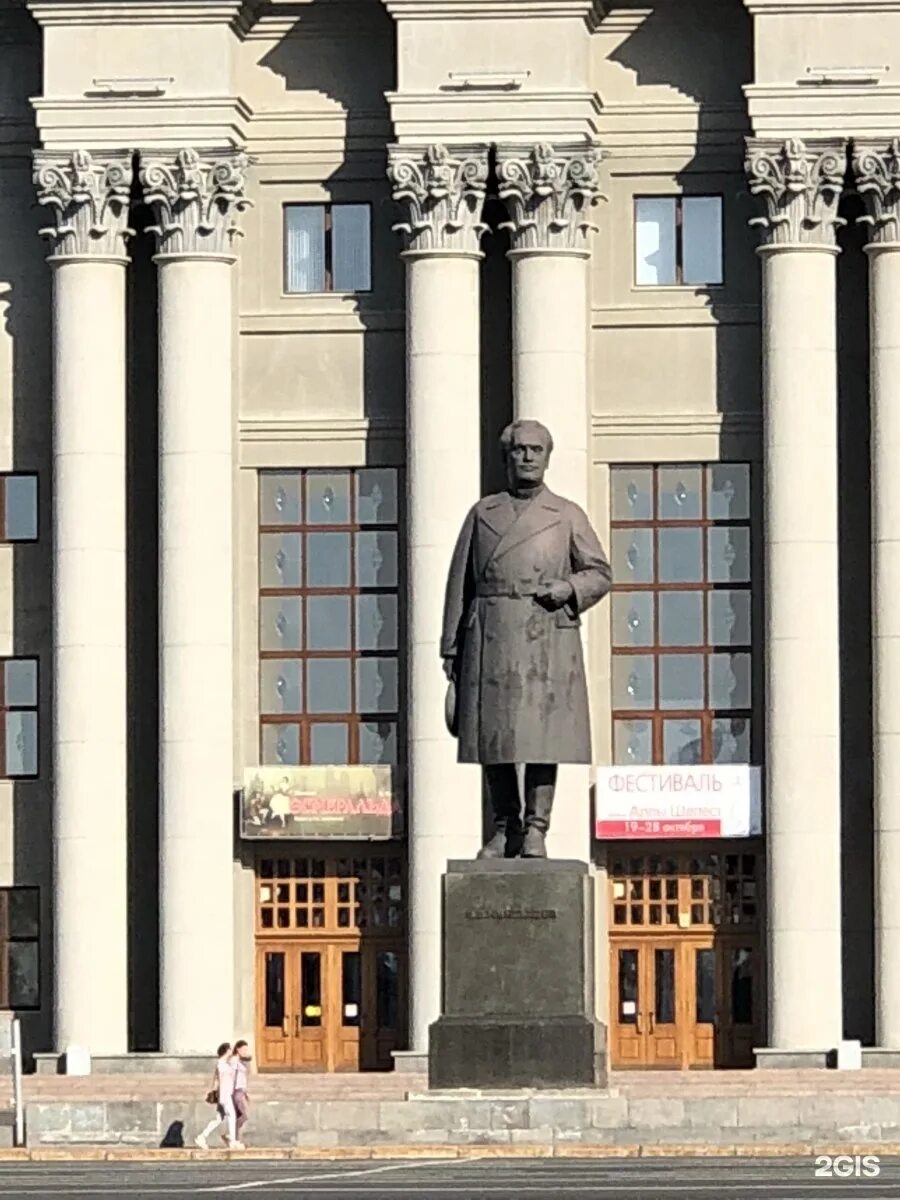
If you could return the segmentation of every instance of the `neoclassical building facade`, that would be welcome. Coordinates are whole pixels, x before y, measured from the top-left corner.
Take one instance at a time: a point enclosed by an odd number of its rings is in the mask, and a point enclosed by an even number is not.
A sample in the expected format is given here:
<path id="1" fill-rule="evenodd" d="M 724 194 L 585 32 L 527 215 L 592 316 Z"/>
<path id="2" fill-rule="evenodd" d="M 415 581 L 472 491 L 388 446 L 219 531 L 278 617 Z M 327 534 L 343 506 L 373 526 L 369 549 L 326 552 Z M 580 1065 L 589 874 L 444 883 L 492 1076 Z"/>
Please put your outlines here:
<path id="1" fill-rule="evenodd" d="M 481 780 L 447 735 L 439 642 L 444 581 L 457 530 L 478 496 L 503 484 L 499 432 L 514 417 L 539 418 L 555 436 L 549 485 L 586 508 L 611 555 L 614 592 L 584 623 L 596 767 L 563 767 L 549 850 L 594 866 L 598 1005 L 614 1067 L 718 1067 L 826 1062 L 846 1039 L 882 1063 L 900 1049 L 900 500 L 900 140 L 899 0 L 28 0 L 0 5 L 0 618 L 3 730 L 0 794 L 0 1009 L 21 1016 L 29 1053 L 206 1055 L 224 1037 L 252 1037 L 263 1070 L 384 1070 L 422 1055 L 441 1001 L 440 878 L 448 859 L 472 857 L 482 834 Z"/>

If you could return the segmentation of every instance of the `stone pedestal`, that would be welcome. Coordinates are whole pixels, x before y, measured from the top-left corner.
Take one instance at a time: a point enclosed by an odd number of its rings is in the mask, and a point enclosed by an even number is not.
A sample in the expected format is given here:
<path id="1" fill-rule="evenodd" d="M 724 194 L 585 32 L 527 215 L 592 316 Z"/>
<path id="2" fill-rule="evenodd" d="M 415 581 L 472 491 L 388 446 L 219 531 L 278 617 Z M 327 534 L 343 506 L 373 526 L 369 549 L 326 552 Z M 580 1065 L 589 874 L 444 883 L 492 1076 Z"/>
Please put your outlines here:
<path id="1" fill-rule="evenodd" d="M 606 1081 L 605 1030 L 595 1017 L 593 954 L 593 883 L 585 863 L 565 860 L 451 861 L 443 878 L 442 1015 L 429 1029 L 429 1084 L 431 1088 L 558 1087 L 603 1085 Z"/>

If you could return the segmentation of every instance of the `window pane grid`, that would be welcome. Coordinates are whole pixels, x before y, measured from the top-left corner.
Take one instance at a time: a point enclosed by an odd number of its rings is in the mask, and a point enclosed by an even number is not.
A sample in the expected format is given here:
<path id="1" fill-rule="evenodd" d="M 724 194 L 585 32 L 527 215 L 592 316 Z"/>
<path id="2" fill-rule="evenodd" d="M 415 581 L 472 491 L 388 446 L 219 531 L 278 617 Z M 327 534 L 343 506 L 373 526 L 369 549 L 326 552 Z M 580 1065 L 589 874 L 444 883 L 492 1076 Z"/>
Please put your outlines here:
<path id="1" fill-rule="evenodd" d="M 396 762 L 402 737 L 399 719 L 403 681 L 399 658 L 399 472 L 394 468 L 367 468 L 355 470 L 260 473 L 261 602 L 286 596 L 300 605 L 301 634 L 290 645 L 270 646 L 268 628 L 260 628 L 261 709 L 260 718 L 261 762 L 303 765 L 318 762 Z M 301 542 L 300 567 L 295 587 L 270 587 L 262 554 L 263 539 L 272 534 L 296 536 Z M 272 711 L 271 690 L 261 685 L 266 662 L 297 663 L 300 686 L 282 688 L 281 697 L 289 692 L 294 706 Z M 297 494 L 286 520 L 271 524 L 272 512 L 285 509 L 271 503 L 272 489 L 282 496 L 287 486 Z M 301 479 L 302 493 L 288 483 L 291 475 Z M 386 582 L 371 579 L 383 572 Z M 336 540 L 315 542 L 324 535 Z"/>
<path id="2" fill-rule="evenodd" d="M 613 552 L 620 565 L 613 588 L 613 694 L 612 707 L 614 758 L 617 764 L 711 763 L 749 761 L 754 708 L 751 628 L 749 468 L 746 464 L 676 465 L 613 467 Z M 709 533 L 723 530 L 720 540 L 730 552 L 724 569 L 736 578 L 717 578 L 725 558 Z M 690 520 L 668 517 L 675 502 L 696 513 Z M 698 537 L 671 541 L 671 530 L 696 531 Z M 629 519 L 628 507 L 640 510 L 640 519 Z M 715 516 L 724 506 L 733 517 Z M 680 477 L 699 486 L 690 487 L 677 481 Z"/>

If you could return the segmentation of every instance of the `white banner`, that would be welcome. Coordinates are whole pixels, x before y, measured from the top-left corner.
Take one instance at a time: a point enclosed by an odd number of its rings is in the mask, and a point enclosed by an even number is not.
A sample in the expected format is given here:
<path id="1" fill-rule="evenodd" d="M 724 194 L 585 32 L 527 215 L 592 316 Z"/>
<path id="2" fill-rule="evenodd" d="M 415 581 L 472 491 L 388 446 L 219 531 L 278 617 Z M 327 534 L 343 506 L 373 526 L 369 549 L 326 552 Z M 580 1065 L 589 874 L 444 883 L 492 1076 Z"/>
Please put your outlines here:
<path id="1" fill-rule="evenodd" d="M 596 769 L 595 810 L 595 834 L 598 839 L 650 839 L 737 838 L 761 834 L 761 768 L 743 764 L 696 766 L 644 766 L 600 767 Z"/>

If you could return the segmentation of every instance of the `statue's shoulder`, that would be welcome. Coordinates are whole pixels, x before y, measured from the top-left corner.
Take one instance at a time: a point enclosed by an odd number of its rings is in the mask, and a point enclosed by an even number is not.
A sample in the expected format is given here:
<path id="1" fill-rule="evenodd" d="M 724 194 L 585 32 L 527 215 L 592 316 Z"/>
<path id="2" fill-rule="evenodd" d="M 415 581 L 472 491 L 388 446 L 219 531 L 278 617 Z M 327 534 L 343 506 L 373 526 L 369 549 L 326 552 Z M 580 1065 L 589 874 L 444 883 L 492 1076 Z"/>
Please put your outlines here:
<path id="1" fill-rule="evenodd" d="M 571 519 L 585 518 L 586 515 L 580 505 L 575 502 L 557 494 L 546 487 L 544 494 L 545 498 L 555 507 L 557 507 Z"/>
<path id="2" fill-rule="evenodd" d="M 504 492 L 499 492 L 486 495 L 476 502 L 472 510 L 476 516 L 494 509 L 508 501 L 508 493 Z"/>

